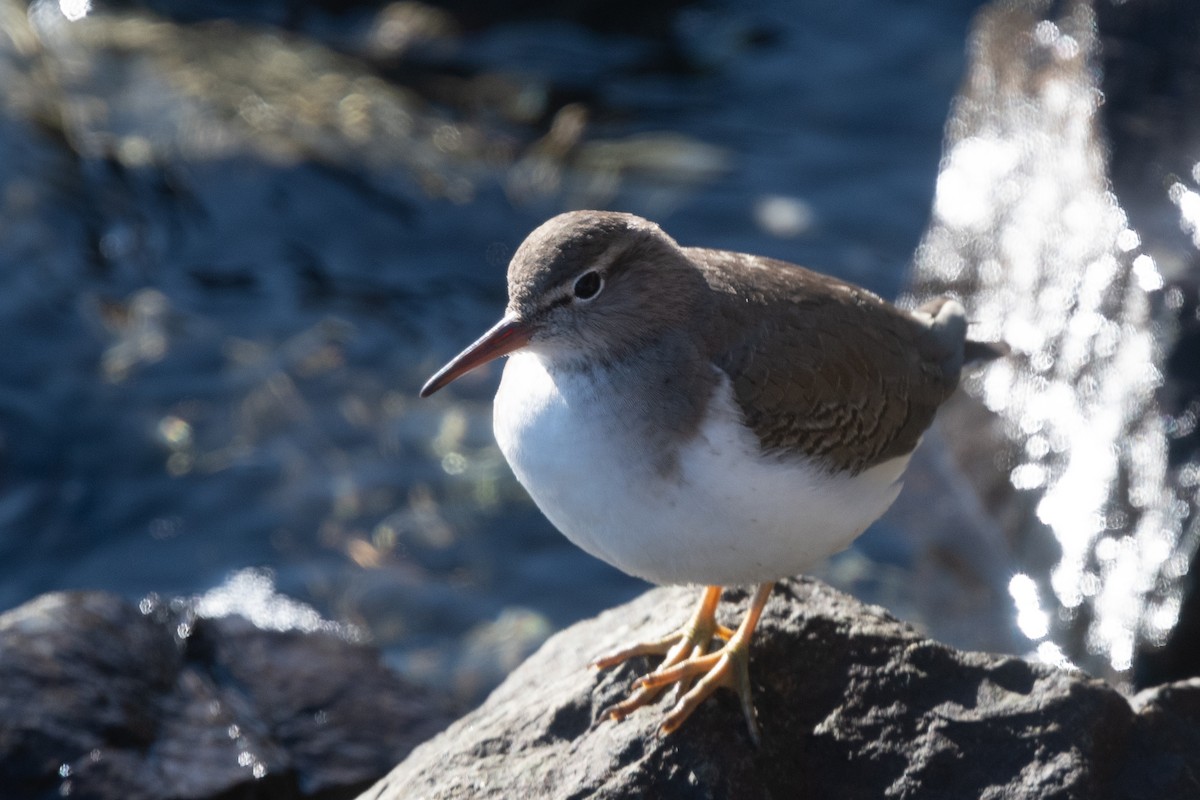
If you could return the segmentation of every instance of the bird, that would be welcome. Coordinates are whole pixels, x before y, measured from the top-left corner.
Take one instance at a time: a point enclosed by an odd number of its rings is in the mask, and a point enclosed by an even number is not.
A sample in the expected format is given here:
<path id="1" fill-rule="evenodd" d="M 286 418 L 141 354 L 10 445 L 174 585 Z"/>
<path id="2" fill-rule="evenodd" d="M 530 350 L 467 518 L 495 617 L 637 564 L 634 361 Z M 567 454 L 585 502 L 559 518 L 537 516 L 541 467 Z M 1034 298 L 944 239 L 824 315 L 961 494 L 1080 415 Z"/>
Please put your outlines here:
<path id="1" fill-rule="evenodd" d="M 761 741 L 748 672 L 752 636 L 775 583 L 845 548 L 888 509 L 898 495 L 909 459 L 940 405 L 956 390 L 964 364 L 1005 355 L 1004 344 L 969 339 L 965 307 L 952 297 L 937 297 L 913 310 L 903 310 L 861 287 L 793 264 L 745 253 L 681 246 L 655 223 L 630 213 L 573 210 L 551 218 L 529 234 L 512 257 L 507 273 L 508 303 L 501 320 L 433 375 L 419 392 L 425 398 L 488 361 L 508 356 L 493 404 L 494 436 L 512 471 L 545 516 L 575 545 L 629 574 L 656 584 L 702 586 L 696 611 L 677 631 L 661 639 L 633 644 L 598 657 L 592 665 L 605 670 L 637 656 L 662 656 L 657 668 L 635 680 L 629 696 L 603 713 L 619 721 L 675 687 L 674 703 L 658 727 L 663 734 L 674 732 L 719 686 L 736 691 L 753 743 Z M 736 586 L 754 587 L 749 610 L 734 630 L 715 620 L 723 589 Z"/>

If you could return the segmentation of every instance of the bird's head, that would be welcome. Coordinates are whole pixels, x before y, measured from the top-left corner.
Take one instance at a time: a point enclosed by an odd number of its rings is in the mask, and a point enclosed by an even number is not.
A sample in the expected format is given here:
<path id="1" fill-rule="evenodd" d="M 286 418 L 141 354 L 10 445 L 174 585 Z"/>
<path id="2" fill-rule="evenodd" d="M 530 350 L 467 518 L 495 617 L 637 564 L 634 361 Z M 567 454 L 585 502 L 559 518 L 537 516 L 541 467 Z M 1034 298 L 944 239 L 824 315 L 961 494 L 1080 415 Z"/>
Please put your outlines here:
<path id="1" fill-rule="evenodd" d="M 434 375 L 420 392 L 426 397 L 469 371 L 503 355 L 526 347 L 557 363 L 603 362 L 623 355 L 686 323 L 688 310 L 703 291 L 703 278 L 676 243 L 655 224 L 631 214 L 580 210 L 556 216 L 533 231 L 516 251 L 508 270 L 509 301 L 504 318 Z"/>

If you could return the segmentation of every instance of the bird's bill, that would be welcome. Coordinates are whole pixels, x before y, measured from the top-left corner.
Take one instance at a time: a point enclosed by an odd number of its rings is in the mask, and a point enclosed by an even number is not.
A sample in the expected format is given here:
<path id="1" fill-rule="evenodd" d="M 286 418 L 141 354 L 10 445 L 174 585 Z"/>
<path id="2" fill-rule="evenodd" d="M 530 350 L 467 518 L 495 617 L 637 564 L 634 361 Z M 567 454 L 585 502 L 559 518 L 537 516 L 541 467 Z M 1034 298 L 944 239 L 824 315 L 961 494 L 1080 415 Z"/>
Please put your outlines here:
<path id="1" fill-rule="evenodd" d="M 431 377 L 420 391 L 420 398 L 428 397 L 461 376 L 495 359 L 508 354 L 523 347 L 528 343 L 533 332 L 533 325 L 510 314 L 504 317 L 476 341 L 455 357 Z"/>

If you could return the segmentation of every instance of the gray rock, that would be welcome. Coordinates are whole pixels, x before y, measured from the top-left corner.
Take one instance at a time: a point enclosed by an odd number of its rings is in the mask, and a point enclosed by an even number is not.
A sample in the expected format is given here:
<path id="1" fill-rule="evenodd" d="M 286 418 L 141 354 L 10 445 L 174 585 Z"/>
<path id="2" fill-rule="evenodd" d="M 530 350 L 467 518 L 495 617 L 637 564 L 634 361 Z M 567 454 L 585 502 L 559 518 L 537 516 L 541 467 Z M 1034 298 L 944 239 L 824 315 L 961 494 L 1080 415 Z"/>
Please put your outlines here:
<path id="1" fill-rule="evenodd" d="M 781 583 L 771 598 L 754 643 L 751 672 L 764 743 L 759 751 L 751 745 L 733 693 L 722 692 L 702 706 L 677 733 L 663 738 L 655 731 L 664 709 L 641 709 L 621 724 L 598 718 L 604 708 L 624 695 L 633 679 L 652 664 L 639 659 L 605 673 L 588 670 L 587 660 L 625 640 L 659 636 L 685 619 L 697 594 L 678 588 L 652 590 L 631 603 L 574 626 L 551 639 L 477 709 L 419 748 L 362 798 L 794 798 L 1158 798 L 1200 797 L 1200 683 L 1175 684 L 1140 697 L 1134 706 L 1112 687 L 1084 675 L 1010 657 L 957 651 L 925 638 L 878 607 L 869 607 L 812 579 Z M 732 624 L 746 607 L 746 594 L 733 592 L 736 602 L 722 607 L 721 620 Z"/>
<path id="2" fill-rule="evenodd" d="M 443 708 L 390 673 L 375 650 L 327 632 L 265 631 L 238 617 L 196 620 L 167 613 L 146 614 L 114 595 L 97 592 L 47 594 L 0 616 L 0 796 L 6 798 L 70 797 L 133 800 L 140 798 L 332 798 L 353 796 L 449 720 Z"/>

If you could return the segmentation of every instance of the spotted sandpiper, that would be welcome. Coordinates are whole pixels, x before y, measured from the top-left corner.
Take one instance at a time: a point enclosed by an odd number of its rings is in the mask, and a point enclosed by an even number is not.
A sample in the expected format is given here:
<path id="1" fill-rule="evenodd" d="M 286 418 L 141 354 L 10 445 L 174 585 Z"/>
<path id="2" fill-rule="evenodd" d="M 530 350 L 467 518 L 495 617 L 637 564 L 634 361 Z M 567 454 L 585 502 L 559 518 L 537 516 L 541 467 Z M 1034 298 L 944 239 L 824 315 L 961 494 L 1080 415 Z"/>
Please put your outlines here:
<path id="1" fill-rule="evenodd" d="M 940 404 L 955 390 L 964 361 L 998 355 L 1001 348 L 967 339 L 964 308 L 954 299 L 938 298 L 913 311 L 902 310 L 857 286 L 791 264 L 747 254 L 680 246 L 654 223 L 625 213 L 582 211 L 558 215 L 535 230 L 518 249 L 508 268 L 509 303 L 504 318 L 434 375 L 420 391 L 423 398 L 497 356 L 509 355 L 493 407 L 496 440 L 518 479 L 550 521 L 576 545 L 628 573 L 659 584 L 704 585 L 695 615 L 675 634 L 604 655 L 594 663 L 604 669 L 638 655 L 664 655 L 659 667 L 636 681 L 631 696 L 606 711 L 619 720 L 677 684 L 679 697 L 660 727 L 673 732 L 718 685 L 737 691 L 753 740 L 759 739 L 748 675 L 750 639 L 775 582 L 845 548 L 889 507 L 898 494 L 907 462 Z M 756 585 L 750 608 L 736 631 L 715 622 L 723 585 Z"/>

